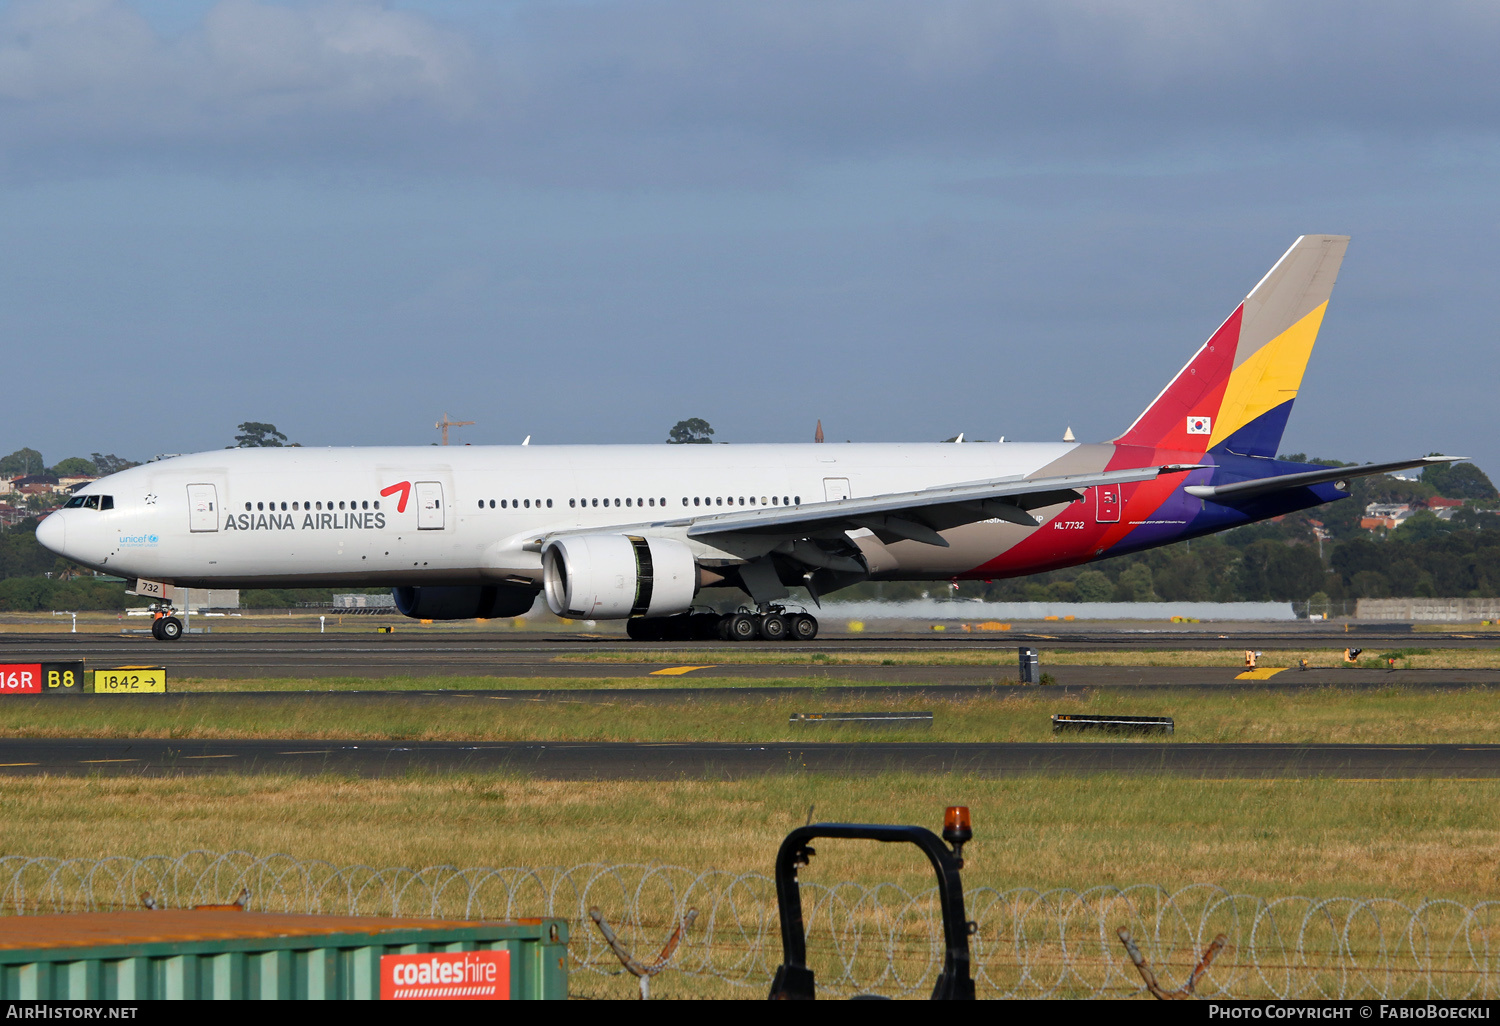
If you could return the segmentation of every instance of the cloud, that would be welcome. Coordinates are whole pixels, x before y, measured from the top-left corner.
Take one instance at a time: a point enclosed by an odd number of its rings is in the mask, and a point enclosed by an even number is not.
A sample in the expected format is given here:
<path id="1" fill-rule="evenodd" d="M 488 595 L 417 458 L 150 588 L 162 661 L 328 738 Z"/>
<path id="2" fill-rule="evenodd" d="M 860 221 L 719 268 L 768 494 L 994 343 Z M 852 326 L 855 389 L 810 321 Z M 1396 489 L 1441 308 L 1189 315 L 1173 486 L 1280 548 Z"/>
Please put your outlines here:
<path id="1" fill-rule="evenodd" d="M 0 19 L 0 133 L 13 164 L 58 150 L 135 156 L 196 146 L 252 152 L 262 146 L 310 145 L 315 152 L 329 135 L 345 146 L 408 133 L 426 123 L 445 125 L 464 118 L 476 99 L 476 66 L 472 48 L 462 37 L 413 15 L 358 2 L 324 3 L 295 8 L 242 0 L 225 0 L 209 10 L 199 26 L 175 39 L 158 34 L 138 12 L 118 0 L 28 0 L 12 5 Z M 404 130 L 392 134 L 391 118 Z"/>
<path id="2" fill-rule="evenodd" d="M 169 38 L 122 0 L 23 0 L 0 16 L 0 139 L 14 167 L 62 153 L 108 162 L 117 155 L 174 161 L 184 153 L 233 160 L 312 158 L 478 170 L 556 181 L 621 181 L 781 173 L 828 160 L 969 156 L 1043 167 L 1050 160 L 1169 153 L 1176 147 L 1261 154 L 1334 138 L 1388 144 L 1446 135 L 1494 141 L 1500 93 L 1490 62 L 1500 46 L 1500 7 L 1471 0 L 1346 0 L 1211 4 L 1188 0 L 825 0 L 665 0 L 477 6 L 458 24 L 356 0 L 291 5 L 240 0 L 218 2 L 192 30 Z"/>

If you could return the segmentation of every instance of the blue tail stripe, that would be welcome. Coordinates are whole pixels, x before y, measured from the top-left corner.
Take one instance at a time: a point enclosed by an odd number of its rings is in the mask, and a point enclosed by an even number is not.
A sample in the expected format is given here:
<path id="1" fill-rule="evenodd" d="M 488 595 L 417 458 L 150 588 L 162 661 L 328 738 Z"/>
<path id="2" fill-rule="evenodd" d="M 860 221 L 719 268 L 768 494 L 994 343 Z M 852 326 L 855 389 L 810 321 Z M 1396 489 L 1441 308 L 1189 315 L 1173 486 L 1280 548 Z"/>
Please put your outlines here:
<path id="1" fill-rule="evenodd" d="M 1225 452 L 1247 456 L 1274 458 L 1278 450 L 1294 400 L 1289 399 L 1246 424 L 1213 448 L 1212 452 Z"/>

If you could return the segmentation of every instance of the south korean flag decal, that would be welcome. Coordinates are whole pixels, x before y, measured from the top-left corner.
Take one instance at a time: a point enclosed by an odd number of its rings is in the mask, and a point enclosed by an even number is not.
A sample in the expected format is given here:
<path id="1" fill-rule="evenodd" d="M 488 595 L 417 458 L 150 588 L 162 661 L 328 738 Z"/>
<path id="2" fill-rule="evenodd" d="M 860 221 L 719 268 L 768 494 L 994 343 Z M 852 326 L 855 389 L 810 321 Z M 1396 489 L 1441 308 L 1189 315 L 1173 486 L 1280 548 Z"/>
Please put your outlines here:
<path id="1" fill-rule="evenodd" d="M 1186 433 L 1192 435 L 1212 435 L 1212 418 L 1207 416 L 1189 416 L 1186 421 Z"/>

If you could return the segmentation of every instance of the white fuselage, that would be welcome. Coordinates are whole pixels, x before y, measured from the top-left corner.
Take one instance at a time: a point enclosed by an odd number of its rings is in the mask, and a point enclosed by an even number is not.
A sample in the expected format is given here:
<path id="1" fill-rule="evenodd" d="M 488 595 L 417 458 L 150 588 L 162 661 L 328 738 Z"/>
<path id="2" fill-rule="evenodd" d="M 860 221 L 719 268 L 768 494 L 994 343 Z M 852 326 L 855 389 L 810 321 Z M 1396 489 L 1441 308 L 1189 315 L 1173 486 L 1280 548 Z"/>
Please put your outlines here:
<path id="1" fill-rule="evenodd" d="M 116 575 L 194 586 L 305 586 L 516 583 L 540 581 L 541 561 L 535 541 L 551 532 L 590 529 L 615 532 L 652 525 L 652 535 L 682 535 L 694 518 L 754 507 L 807 504 L 1037 473 L 1082 448 L 1071 444 L 970 443 L 944 444 L 672 445 L 233 449 L 166 458 L 110 476 L 81 489 L 78 496 L 110 496 L 112 509 L 66 508 L 50 516 L 38 530 L 41 543 L 85 565 Z M 944 577 L 976 565 L 984 544 L 945 549 L 929 545 L 896 545 L 881 575 Z M 995 535 L 993 552 L 1012 544 L 1021 528 L 996 522 L 970 526 Z M 706 565 L 739 557 L 698 542 L 692 543 Z"/>

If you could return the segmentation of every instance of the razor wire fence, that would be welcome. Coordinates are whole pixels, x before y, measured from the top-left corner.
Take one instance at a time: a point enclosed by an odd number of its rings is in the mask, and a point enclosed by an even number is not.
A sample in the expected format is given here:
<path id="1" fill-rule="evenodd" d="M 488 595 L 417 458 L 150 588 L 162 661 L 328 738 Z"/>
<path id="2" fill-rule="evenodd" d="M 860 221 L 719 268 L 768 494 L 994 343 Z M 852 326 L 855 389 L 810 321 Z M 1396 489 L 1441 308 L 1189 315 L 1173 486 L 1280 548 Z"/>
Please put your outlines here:
<path id="1" fill-rule="evenodd" d="M 218 905 L 247 892 L 247 906 L 255 911 L 446 918 L 558 917 L 570 922 L 570 993 L 582 997 L 630 997 L 637 989 L 589 915 L 595 908 L 624 946 L 646 964 L 680 938 L 649 987 L 654 996 L 763 997 L 782 955 L 774 883 L 768 875 L 640 864 L 595 864 L 540 868 L 384 868 L 236 852 L 196 851 L 177 856 L 87 859 L 0 856 L 0 915 Z M 997 888 L 970 878 L 966 887 L 967 912 L 976 925 L 971 941 L 972 969 L 980 997 L 1138 997 L 1145 989 L 1116 932 L 1127 928 L 1165 989 L 1182 986 L 1216 935 L 1228 940 L 1196 986 L 1197 997 L 1336 999 L 1479 999 L 1500 997 L 1500 902 L 1254 896 L 1196 884 L 1170 891 L 1152 884 L 1071 889 Z M 821 994 L 923 997 L 929 992 L 944 961 L 943 936 L 935 888 L 913 890 L 890 884 L 804 882 L 801 888 L 810 962 Z"/>

